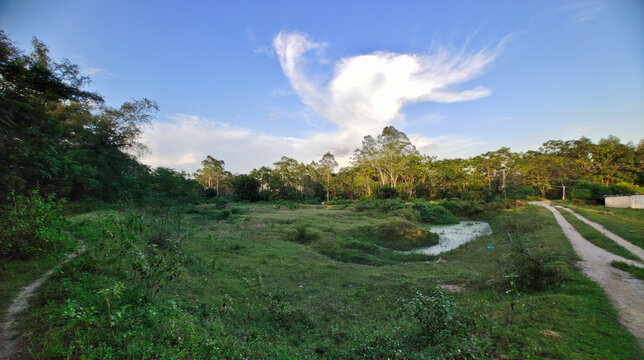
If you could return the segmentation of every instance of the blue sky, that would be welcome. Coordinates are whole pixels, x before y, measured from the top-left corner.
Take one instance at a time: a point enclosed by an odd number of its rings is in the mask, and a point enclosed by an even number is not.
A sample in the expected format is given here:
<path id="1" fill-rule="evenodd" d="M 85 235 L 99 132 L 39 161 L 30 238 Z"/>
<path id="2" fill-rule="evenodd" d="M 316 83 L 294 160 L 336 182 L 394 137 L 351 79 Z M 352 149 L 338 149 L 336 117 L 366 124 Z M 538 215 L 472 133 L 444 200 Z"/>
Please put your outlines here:
<path id="1" fill-rule="evenodd" d="M 470 156 L 508 146 L 515 151 L 534 149 L 547 140 L 589 137 L 596 141 L 611 134 L 636 143 L 644 136 L 644 2 L 638 1 L 380 1 L 231 1 L 227 2 L 135 1 L 0 1 L 0 27 L 24 50 L 34 35 L 50 46 L 55 59 L 69 58 L 94 80 L 89 88 L 102 93 L 109 105 L 117 105 L 129 99 L 146 97 L 157 101 L 161 109 L 154 124 L 141 137 L 153 153 L 141 160 L 146 163 L 193 171 L 208 154 L 225 161 L 229 170 L 242 173 L 278 160 L 283 154 L 307 162 L 320 159 L 326 151 L 332 151 L 344 166 L 364 135 L 375 134 L 390 124 L 407 133 L 422 153 L 442 157 Z"/>

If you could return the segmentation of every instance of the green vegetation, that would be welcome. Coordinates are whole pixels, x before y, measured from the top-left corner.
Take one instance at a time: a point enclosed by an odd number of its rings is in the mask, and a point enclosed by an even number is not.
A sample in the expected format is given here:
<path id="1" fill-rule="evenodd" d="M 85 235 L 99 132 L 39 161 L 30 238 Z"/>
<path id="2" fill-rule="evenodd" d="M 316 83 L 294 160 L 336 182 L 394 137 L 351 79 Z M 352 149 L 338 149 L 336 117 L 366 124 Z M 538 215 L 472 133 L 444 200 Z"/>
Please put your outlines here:
<path id="1" fill-rule="evenodd" d="M 245 174 L 234 175 L 225 170 L 225 162 L 208 155 L 194 174 L 142 165 L 134 155 L 146 149 L 137 141 L 144 125 L 150 123 L 159 107 L 149 99 L 133 100 L 116 107 L 105 106 L 100 95 L 82 90 L 89 80 L 70 61 L 54 62 L 46 46 L 34 38 L 32 53 L 24 54 L 0 31 L 0 235 L 0 305 L 4 310 L 16 293 L 84 240 L 88 251 L 57 271 L 36 295 L 20 319 L 20 358 L 89 359 L 132 358 L 201 358 L 360 359 L 597 358 L 640 359 L 643 355 L 634 338 L 621 326 L 603 291 L 574 268 L 575 254 L 548 211 L 539 207 L 514 207 L 514 200 L 532 197 L 560 197 L 565 186 L 578 200 L 591 201 L 607 192 L 640 191 L 644 145 L 623 144 L 615 137 L 599 140 L 547 141 L 540 150 L 514 154 L 505 148 L 467 159 L 443 159 L 421 155 L 404 133 L 388 125 L 378 137 L 366 136 L 360 148 L 355 150 L 351 165 L 334 173 L 338 165 L 331 152 L 308 165 L 288 157 Z M 460 217 L 488 221 L 494 233 L 436 257 L 408 251 L 437 244 L 438 236 L 429 231 L 434 224 L 457 224 Z M 593 207 L 575 206 L 580 212 L 642 247 L 642 213 L 613 209 L 595 214 Z"/>
<path id="2" fill-rule="evenodd" d="M 602 290 L 572 267 L 576 259 L 569 244 L 546 209 L 531 207 L 486 212 L 481 215 L 493 228 L 494 234 L 441 255 L 447 262 L 422 262 L 372 255 L 387 264 L 372 266 L 349 261 L 338 262 L 323 254 L 326 248 L 352 242 L 355 227 L 370 226 L 375 230 L 389 217 L 384 213 L 359 211 L 339 206 L 303 206 L 293 210 L 265 204 L 235 204 L 244 212 L 234 221 L 211 221 L 208 213 L 220 211 L 213 205 L 199 205 L 200 212 L 183 215 L 178 233 L 179 215 L 165 220 L 155 216 L 133 213 L 96 212 L 71 218 L 75 235 L 86 239 L 89 251 L 52 277 L 37 297 L 21 325 L 28 335 L 24 340 L 24 355 L 34 358 L 100 358 L 121 357 L 144 358 L 324 358 L 345 359 L 368 358 L 565 358 L 580 359 L 603 358 L 636 359 L 642 355 L 634 338 L 619 323 Z M 288 234 L 300 224 L 305 224 L 305 242 Z M 466 290 L 452 295 L 436 285 L 457 284 Z M 558 337 L 543 335 L 542 330 L 554 331 Z M 536 259 L 537 267 L 526 267 Z M 531 255 L 521 257 L 526 248 Z"/>
<path id="3" fill-rule="evenodd" d="M 558 210 L 566 219 L 584 238 L 597 246 L 602 248 L 612 253 L 631 260 L 641 261 L 641 259 L 620 245 L 613 241 L 590 226 L 578 219 L 572 214 L 566 210 L 558 209 Z"/>
<path id="4" fill-rule="evenodd" d="M 622 262 L 618 261 L 614 261 L 610 264 L 616 268 L 627 272 L 639 279 L 644 280 L 644 270 L 640 267 L 635 266 Z"/>
<path id="5" fill-rule="evenodd" d="M 607 208 L 603 206 L 595 206 L 576 204 L 572 204 L 566 203 L 565 206 L 570 208 L 592 221 L 599 223 L 607 229 L 635 245 L 644 248 L 644 227 L 641 225 L 644 224 L 644 212 L 640 209 L 635 209 Z"/>

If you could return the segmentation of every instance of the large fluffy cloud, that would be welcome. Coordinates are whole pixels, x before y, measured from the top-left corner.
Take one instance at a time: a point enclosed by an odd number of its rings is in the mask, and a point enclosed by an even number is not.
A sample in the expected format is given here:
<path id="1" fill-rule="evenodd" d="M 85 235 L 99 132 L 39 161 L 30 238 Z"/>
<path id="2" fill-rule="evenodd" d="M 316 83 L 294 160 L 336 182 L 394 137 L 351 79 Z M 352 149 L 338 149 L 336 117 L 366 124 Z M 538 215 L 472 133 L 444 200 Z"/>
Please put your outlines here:
<path id="1" fill-rule="evenodd" d="M 454 54 L 442 50 L 430 55 L 406 54 L 379 51 L 368 54 L 345 57 L 337 62 L 324 83 L 316 79 L 323 78 L 307 71 L 307 60 L 323 51 L 326 44 L 314 41 L 305 34 L 296 32 L 281 32 L 274 38 L 273 45 L 283 71 L 301 102 L 335 125 L 336 130 L 299 138 L 268 135 L 256 130 L 242 128 L 189 115 L 174 115 L 169 122 L 156 123 L 144 133 L 143 139 L 152 149 L 153 156 L 143 160 L 152 165 L 173 167 L 193 171 L 207 154 L 226 160 L 233 171 L 247 171 L 258 166 L 269 165 L 284 155 L 306 162 L 319 159 L 327 150 L 333 152 L 341 165 L 347 165 L 352 151 L 359 146 L 363 136 L 378 133 L 383 127 L 403 119 L 402 107 L 416 102 L 457 102 L 477 99 L 490 95 L 491 90 L 481 87 L 457 91 L 453 88 L 482 74 L 488 65 L 495 59 L 499 46 L 491 50 L 484 49 L 474 53 L 461 52 Z M 409 136 L 420 150 L 441 156 L 463 156 L 477 143 L 469 139 L 447 136 L 428 138 L 421 134 Z"/>
<path id="2" fill-rule="evenodd" d="M 306 75 L 303 65 L 307 51 L 325 46 L 309 39 L 306 34 L 281 32 L 274 38 L 274 46 L 284 73 L 304 103 L 335 124 L 344 136 L 348 133 L 362 135 L 376 132 L 402 116 L 401 109 L 406 105 L 422 101 L 451 102 L 473 100 L 490 95 L 490 90 L 480 87 L 463 91 L 450 91 L 450 87 L 463 83 L 481 74 L 494 59 L 498 50 L 482 50 L 473 54 L 460 53 L 453 55 L 443 50 L 431 55 L 402 54 L 389 52 L 378 52 L 344 58 L 337 62 L 332 79 L 328 84 L 317 84 Z"/>

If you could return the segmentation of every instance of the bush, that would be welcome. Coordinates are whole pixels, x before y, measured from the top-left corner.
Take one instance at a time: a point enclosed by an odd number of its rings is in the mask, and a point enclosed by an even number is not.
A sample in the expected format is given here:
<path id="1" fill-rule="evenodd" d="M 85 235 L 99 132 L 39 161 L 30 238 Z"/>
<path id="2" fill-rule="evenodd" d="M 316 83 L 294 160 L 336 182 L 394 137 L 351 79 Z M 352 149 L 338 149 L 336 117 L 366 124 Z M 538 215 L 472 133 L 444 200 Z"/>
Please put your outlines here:
<path id="1" fill-rule="evenodd" d="M 225 209 L 216 214 L 215 217 L 216 220 L 225 220 L 229 218 L 233 214 L 231 210 Z"/>
<path id="2" fill-rule="evenodd" d="M 643 192 L 642 188 L 636 185 L 635 185 L 622 182 L 620 183 L 614 184 L 609 187 L 613 194 L 618 195 L 625 195 L 638 194 Z"/>
<path id="3" fill-rule="evenodd" d="M 613 193 L 611 189 L 607 187 L 600 183 L 579 182 L 571 191 L 571 198 L 576 201 L 589 202 L 593 201 L 602 203 L 604 195 L 612 195 Z"/>
<path id="4" fill-rule="evenodd" d="M 421 220 L 430 224 L 438 225 L 447 224 L 456 224 L 460 221 L 451 213 L 443 207 L 439 205 L 431 204 L 420 201 L 418 201 L 413 204 L 413 209 L 417 211 Z"/>
<path id="5" fill-rule="evenodd" d="M 234 191 L 238 201 L 242 201 L 247 200 L 253 202 L 260 200 L 260 184 L 258 180 L 248 175 L 238 175 L 233 180 L 233 185 Z"/>
<path id="6" fill-rule="evenodd" d="M 0 256 L 4 257 L 27 258 L 42 254 L 49 250 L 61 250 L 69 241 L 66 229 L 68 224 L 63 215 L 63 203 L 54 200 L 54 195 L 43 197 L 39 195 L 37 191 L 33 191 L 29 196 L 10 196 L 7 203 L 2 208 L 2 216 L 0 220 Z"/>
<path id="7" fill-rule="evenodd" d="M 402 300 L 403 308 L 407 315 L 416 321 L 420 327 L 422 336 L 426 338 L 427 342 L 431 344 L 449 344 L 455 342 L 459 342 L 468 337 L 468 321 L 458 310 L 452 295 L 435 287 L 428 296 L 417 290 L 415 295 L 410 299 Z"/>
<path id="8" fill-rule="evenodd" d="M 336 200 L 331 200 L 325 203 L 328 205 L 349 205 L 353 203 L 353 201 L 348 199 L 334 199 Z"/>
<path id="9" fill-rule="evenodd" d="M 215 197 L 213 201 L 215 205 L 216 209 L 225 209 L 226 207 L 229 202 L 229 200 L 223 197 Z"/>
<path id="10" fill-rule="evenodd" d="M 549 256 L 544 250 L 536 247 L 529 247 L 524 235 L 518 234 L 512 235 L 508 233 L 511 249 L 510 274 L 508 277 L 511 281 L 511 289 L 508 291 L 519 290 L 523 291 L 530 290 L 543 290 L 561 281 L 561 272 L 557 270 L 556 263 L 550 261 Z"/>
<path id="11" fill-rule="evenodd" d="M 383 247 L 398 250 L 411 250 L 416 248 L 432 246 L 438 244 L 438 235 L 416 225 L 408 221 L 398 218 L 394 218 L 377 226 L 373 235 Z M 366 235 L 371 236 L 367 230 Z"/>
<path id="12" fill-rule="evenodd" d="M 215 189 L 210 187 L 204 190 L 204 196 L 206 199 L 210 199 L 216 197 L 217 195 L 217 193 Z"/>
<path id="13" fill-rule="evenodd" d="M 314 233 L 309 230 L 307 225 L 303 224 L 297 224 L 294 228 L 287 230 L 286 234 L 289 239 L 296 242 L 304 244 L 304 243 L 308 243 L 318 238 L 318 234 Z"/>
<path id="14" fill-rule="evenodd" d="M 375 199 L 390 199 L 398 197 L 398 190 L 390 185 L 386 184 L 387 185 L 382 185 L 375 188 L 374 193 L 373 195 Z"/>
<path id="15" fill-rule="evenodd" d="M 438 205 L 443 207 L 452 213 L 458 216 L 463 216 L 465 217 L 474 215 L 480 213 L 482 210 L 481 206 L 476 202 L 466 200 L 462 200 L 457 198 L 453 198 L 448 200 L 446 199 L 439 201 Z"/>

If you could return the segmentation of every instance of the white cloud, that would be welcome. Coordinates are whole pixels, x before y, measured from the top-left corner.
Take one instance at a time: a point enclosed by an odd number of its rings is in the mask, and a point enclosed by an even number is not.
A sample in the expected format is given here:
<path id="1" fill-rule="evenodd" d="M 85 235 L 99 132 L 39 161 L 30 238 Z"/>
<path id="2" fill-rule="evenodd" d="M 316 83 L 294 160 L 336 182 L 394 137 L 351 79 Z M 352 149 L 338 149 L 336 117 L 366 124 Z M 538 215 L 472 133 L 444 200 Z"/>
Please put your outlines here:
<path id="1" fill-rule="evenodd" d="M 379 133 L 383 127 L 404 120 L 403 106 L 419 102 L 456 102 L 473 100 L 489 96 L 492 91 L 481 86 L 465 90 L 455 90 L 454 88 L 482 74 L 496 57 L 504 41 L 492 49 L 484 49 L 474 53 L 461 52 L 453 54 L 443 50 L 430 55 L 377 52 L 343 58 L 336 63 L 332 74 L 323 83 L 324 75 L 307 72 L 307 62 L 312 53 L 318 62 L 322 57 L 326 43 L 312 41 L 305 33 L 281 32 L 274 38 L 273 46 L 283 71 L 301 102 L 321 116 L 335 125 L 336 130 L 323 132 L 319 130 L 302 137 L 286 137 L 267 135 L 260 132 L 189 115 L 173 115 L 168 122 L 160 122 L 145 131 L 142 139 L 148 143 L 154 155 L 142 161 L 155 166 L 168 166 L 193 171 L 207 154 L 226 161 L 232 171 L 246 172 L 261 165 L 269 165 L 284 155 L 306 162 L 317 160 L 327 151 L 331 151 L 342 167 L 348 165 L 351 154 L 360 144 L 365 135 Z M 416 133 L 410 137 L 422 152 L 440 156 L 466 156 L 473 147 L 480 144 L 473 140 L 451 136 L 428 138 Z"/>
<path id="2" fill-rule="evenodd" d="M 336 63 L 333 76 L 328 84 L 316 84 L 304 71 L 306 61 L 305 54 L 310 51 L 324 48 L 324 44 L 311 41 L 306 34 L 294 32 L 289 33 L 281 32 L 274 38 L 274 46 L 284 73 L 303 102 L 324 117 L 337 125 L 340 131 L 363 134 L 375 132 L 395 120 L 403 117 L 401 110 L 404 106 L 418 102 L 455 102 L 472 100 L 491 95 L 491 90 L 482 87 L 461 91 L 452 91 L 450 88 L 479 76 L 495 58 L 501 45 L 491 50 L 484 49 L 473 54 L 459 53 L 453 55 L 443 49 L 432 55 L 404 54 L 389 52 L 374 52 L 370 54 L 346 57 Z"/>
<path id="3" fill-rule="evenodd" d="M 97 67 L 88 67 L 90 68 L 85 68 L 81 69 L 81 73 L 84 75 L 88 75 L 89 76 L 97 74 L 102 74 L 106 75 L 110 77 L 116 77 L 116 75 L 103 68 Z"/>

